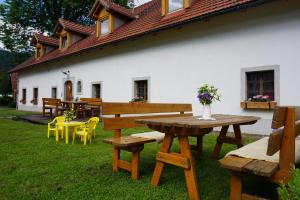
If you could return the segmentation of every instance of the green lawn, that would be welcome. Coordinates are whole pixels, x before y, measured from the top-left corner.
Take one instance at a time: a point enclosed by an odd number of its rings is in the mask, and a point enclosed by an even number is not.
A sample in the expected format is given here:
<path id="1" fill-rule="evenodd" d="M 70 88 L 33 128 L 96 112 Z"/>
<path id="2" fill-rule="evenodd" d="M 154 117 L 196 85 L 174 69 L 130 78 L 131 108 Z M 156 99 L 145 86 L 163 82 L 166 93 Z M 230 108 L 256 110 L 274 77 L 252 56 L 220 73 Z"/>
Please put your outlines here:
<path id="1" fill-rule="evenodd" d="M 121 170 L 119 173 L 112 173 L 111 167 L 112 151 L 112 147 L 102 142 L 103 138 L 112 137 L 112 132 L 103 131 L 100 127 L 97 127 L 96 138 L 93 143 L 85 146 L 80 143 L 70 144 L 66 145 L 61 139 L 57 145 L 52 137 L 47 139 L 47 126 L 43 125 L 36 125 L 21 121 L 15 121 L 5 117 L 9 116 L 29 114 L 26 112 L 21 112 L 0 108 L 0 199 L 150 199 L 168 200 L 171 199 L 187 199 L 184 175 L 182 169 L 171 166 L 167 166 L 161 180 L 161 184 L 157 187 L 151 186 L 150 181 L 155 163 L 155 155 L 159 147 L 156 143 L 147 144 L 141 156 L 141 179 L 138 181 L 131 180 L 129 173 Z M 229 175 L 227 170 L 220 168 L 217 161 L 209 158 L 216 140 L 216 135 L 211 134 L 204 137 L 204 155 L 195 157 L 197 167 L 198 185 L 201 199 L 211 199 L 215 200 L 228 199 L 229 195 Z M 252 192 L 256 190 L 260 193 L 265 193 L 266 189 L 255 182 L 247 188 Z M 129 134 L 141 131 L 147 131 L 146 128 L 124 130 L 123 134 Z M 222 149 L 221 156 L 235 147 L 230 145 L 224 145 Z M 130 159 L 129 153 L 125 153 L 121 155 Z M 178 150 L 177 139 L 175 144 L 173 150 Z M 274 194 L 275 190 L 270 190 L 268 186 L 269 193 Z"/>

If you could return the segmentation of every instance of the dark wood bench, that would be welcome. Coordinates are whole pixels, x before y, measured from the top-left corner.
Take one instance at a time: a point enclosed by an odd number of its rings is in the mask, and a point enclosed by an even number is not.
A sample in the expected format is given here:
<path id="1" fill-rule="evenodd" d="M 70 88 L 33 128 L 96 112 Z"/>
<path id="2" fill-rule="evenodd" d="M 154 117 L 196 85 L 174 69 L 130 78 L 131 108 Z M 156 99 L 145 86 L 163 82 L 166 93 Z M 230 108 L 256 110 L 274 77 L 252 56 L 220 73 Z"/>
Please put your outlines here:
<path id="1" fill-rule="evenodd" d="M 52 119 L 52 115 L 54 109 L 55 111 L 55 116 L 58 116 L 58 112 L 61 111 L 63 111 L 62 104 L 60 99 L 52 98 L 42 98 L 43 104 L 43 116 L 45 116 L 45 114 L 49 114 Z M 49 112 L 45 112 L 48 110 L 49 110 Z"/>
<path id="2" fill-rule="evenodd" d="M 238 154 L 236 155 L 229 153 L 230 154 L 219 161 L 220 165 L 230 171 L 231 178 L 230 183 L 230 200 L 253 199 L 260 199 L 257 197 L 242 193 L 242 178 L 246 175 L 251 175 L 258 176 L 277 184 L 282 182 L 286 184 L 289 180 L 291 176 L 291 167 L 295 162 L 295 151 L 296 145 L 295 138 L 299 135 L 300 131 L 300 109 L 293 107 L 275 107 L 271 128 L 275 130 L 270 134 L 269 138 L 264 138 L 251 144 L 244 146 L 243 152 L 254 150 L 265 139 L 265 148 L 260 148 L 264 151 L 261 152 L 263 158 L 267 157 L 267 159 L 263 159 L 258 155 L 259 159 L 243 156 Z M 270 161 L 271 158 L 267 156 L 272 156 L 279 160 L 276 162 Z M 278 157 L 273 155 L 279 151 Z M 253 154 L 261 154 L 258 152 L 253 152 Z"/>
<path id="3" fill-rule="evenodd" d="M 80 98 L 80 101 L 85 102 L 86 102 L 86 105 L 84 107 L 84 111 L 89 111 L 92 117 L 93 116 L 99 116 L 100 114 L 102 102 L 102 99 L 100 98 Z"/>
<path id="4" fill-rule="evenodd" d="M 114 130 L 114 138 L 109 138 L 104 140 L 105 143 L 113 144 L 113 160 L 112 167 L 114 172 L 118 171 L 119 169 L 123 169 L 131 172 L 132 179 L 139 179 L 140 152 L 144 149 L 144 144 L 157 141 L 156 139 L 150 137 L 152 136 L 146 138 L 142 133 L 140 138 L 138 133 L 130 136 L 121 136 L 121 129 L 131 128 L 136 127 L 144 126 L 145 125 L 136 122 L 135 119 L 156 118 L 173 117 L 188 116 L 192 116 L 192 104 L 175 104 L 153 103 L 111 103 L 103 102 L 102 104 L 103 126 L 104 130 Z M 132 161 L 128 162 L 120 159 L 120 150 L 132 152 Z M 107 115 L 113 116 L 108 118 Z M 120 116 L 125 115 L 127 116 Z"/>

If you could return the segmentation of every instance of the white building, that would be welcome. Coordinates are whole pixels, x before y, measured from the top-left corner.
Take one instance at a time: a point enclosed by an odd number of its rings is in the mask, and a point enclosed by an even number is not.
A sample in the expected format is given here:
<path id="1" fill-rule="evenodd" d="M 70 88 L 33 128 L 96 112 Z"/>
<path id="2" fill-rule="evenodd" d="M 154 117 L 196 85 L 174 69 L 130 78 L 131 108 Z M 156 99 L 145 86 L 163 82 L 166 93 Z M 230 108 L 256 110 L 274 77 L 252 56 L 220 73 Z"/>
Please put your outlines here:
<path id="1" fill-rule="evenodd" d="M 154 0 L 132 10 L 123 8 L 107 1 L 99 0 L 95 4 L 89 15 L 97 21 L 96 27 L 83 27 L 61 19 L 56 27 L 54 35 L 58 39 L 36 36 L 32 43 L 37 46 L 36 57 L 16 67 L 10 72 L 18 72 L 19 77 L 18 86 L 18 109 L 40 111 L 42 107 L 42 97 L 55 97 L 63 99 L 81 97 L 101 97 L 103 101 L 126 102 L 137 96 L 144 97 L 150 102 L 192 103 L 195 116 L 202 113 L 202 107 L 197 98 L 197 88 L 206 83 L 216 86 L 221 94 L 221 102 L 212 104 L 212 112 L 242 115 L 253 115 L 263 117 L 257 124 L 247 127 L 243 127 L 245 132 L 258 133 L 268 133 L 272 116 L 272 110 L 248 109 L 241 108 L 240 103 L 253 95 L 262 93 L 267 94 L 280 105 L 300 105 L 299 81 L 300 69 L 300 1 L 286 1 L 228 0 L 224 1 L 188 0 L 181 1 L 173 0 Z M 37 104 L 32 103 L 37 98 Z"/>

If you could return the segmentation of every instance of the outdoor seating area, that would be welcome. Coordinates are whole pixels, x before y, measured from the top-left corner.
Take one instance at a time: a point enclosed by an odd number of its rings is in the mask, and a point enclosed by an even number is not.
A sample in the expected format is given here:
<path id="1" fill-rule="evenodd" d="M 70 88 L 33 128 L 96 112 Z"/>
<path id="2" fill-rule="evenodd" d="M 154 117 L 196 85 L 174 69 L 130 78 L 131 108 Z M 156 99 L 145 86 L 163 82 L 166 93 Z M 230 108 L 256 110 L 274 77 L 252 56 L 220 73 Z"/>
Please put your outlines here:
<path id="1" fill-rule="evenodd" d="M 255 177 L 260 176 L 277 184 L 284 180 L 286 184 L 291 177 L 290 165 L 299 162 L 299 141 L 294 139 L 300 134 L 299 117 L 300 109 L 291 107 L 275 107 L 272 128 L 277 129 L 270 136 L 269 141 L 263 138 L 267 157 L 279 151 L 275 160 L 260 161 L 260 158 L 245 158 L 237 152 L 249 147 L 251 153 L 251 148 L 261 141 L 242 134 L 240 126 L 255 124 L 259 117 L 226 115 L 212 115 L 216 119 L 212 121 L 204 121 L 192 115 L 192 108 L 190 104 L 140 103 L 118 103 L 102 102 L 101 107 L 102 124 L 100 128 L 96 128 L 99 121 L 99 117 L 93 117 L 85 122 L 72 121 L 67 122 L 64 116 L 57 117 L 48 124 L 48 139 L 45 144 L 45 131 L 44 126 L 15 121 L 8 122 L 21 127 L 32 137 L 36 137 L 31 131 L 37 132 L 38 137 L 30 142 L 44 141 L 39 145 L 58 152 L 62 155 L 67 155 L 70 166 L 84 167 L 88 173 L 96 174 L 96 176 L 88 175 L 85 185 L 78 188 L 87 187 L 90 181 L 100 180 L 94 188 L 102 187 L 99 194 L 92 192 L 95 197 L 105 197 L 105 191 L 112 189 L 102 185 L 102 179 L 113 181 L 114 195 L 126 190 L 133 199 L 149 198 L 154 199 L 161 195 L 166 196 L 160 199 L 169 199 L 173 197 L 163 193 L 167 191 L 181 199 L 188 197 L 192 199 L 229 199 L 260 199 L 256 196 L 265 195 L 271 199 L 277 196 L 275 185 L 264 182 L 268 189 L 264 192 L 257 185 L 257 180 L 246 179 L 242 187 L 242 178 L 251 176 Z M 74 171 L 76 178 L 82 179 L 82 168 L 78 173 Z M 127 172 L 119 171 L 120 168 L 131 173 L 131 178 L 138 181 L 131 182 Z M 231 134 L 227 133 L 231 124 L 235 133 Z M 88 148 L 79 150 L 77 146 L 83 144 Z M 219 133 L 213 131 L 215 127 L 222 127 Z M 67 177 L 67 171 L 56 172 Z M 66 193 L 65 187 L 60 185 L 62 192 Z M 70 137 L 72 137 L 72 144 L 67 145 Z M 11 175 L 6 175 L 3 179 L 8 180 Z M 52 160 L 52 156 L 47 154 L 46 158 Z M 143 190 L 149 191 L 146 198 Z M 247 137 L 248 144 L 244 146 L 244 142 Z M 117 187 L 119 182 L 126 185 Z M 59 165 L 63 165 L 64 161 L 58 161 Z M 14 137 L 14 132 L 10 131 L 11 137 Z M 104 143 L 113 144 L 112 148 Z M 73 131 L 69 137 L 69 128 Z M 242 193 L 245 190 L 252 195 Z M 6 129 L 2 122 L 1 128 Z M 230 170 L 230 178 L 228 173 L 226 169 Z M 94 156 L 89 156 L 92 151 Z"/>
<path id="2" fill-rule="evenodd" d="M 81 97 L 79 101 L 71 101 L 67 100 L 63 101 L 61 99 L 51 98 L 42 98 L 43 104 L 43 116 L 44 118 L 47 114 L 51 119 L 53 116 L 59 116 L 63 115 L 63 112 L 66 111 L 74 110 L 75 112 L 75 116 L 78 118 L 85 118 L 88 116 L 92 117 L 95 116 L 99 116 L 100 114 L 100 109 L 102 101 L 100 98 L 82 98 Z"/>

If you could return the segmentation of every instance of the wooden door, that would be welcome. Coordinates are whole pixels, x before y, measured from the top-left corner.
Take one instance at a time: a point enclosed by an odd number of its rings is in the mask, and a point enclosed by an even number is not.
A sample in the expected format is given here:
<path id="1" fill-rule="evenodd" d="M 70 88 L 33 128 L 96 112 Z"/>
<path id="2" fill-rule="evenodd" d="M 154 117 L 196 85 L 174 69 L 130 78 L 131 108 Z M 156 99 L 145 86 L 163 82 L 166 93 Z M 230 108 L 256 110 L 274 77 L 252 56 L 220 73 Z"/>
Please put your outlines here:
<path id="1" fill-rule="evenodd" d="M 66 81 L 65 84 L 65 100 L 67 101 L 71 101 L 73 100 L 72 91 L 72 82 L 70 81 Z"/>

